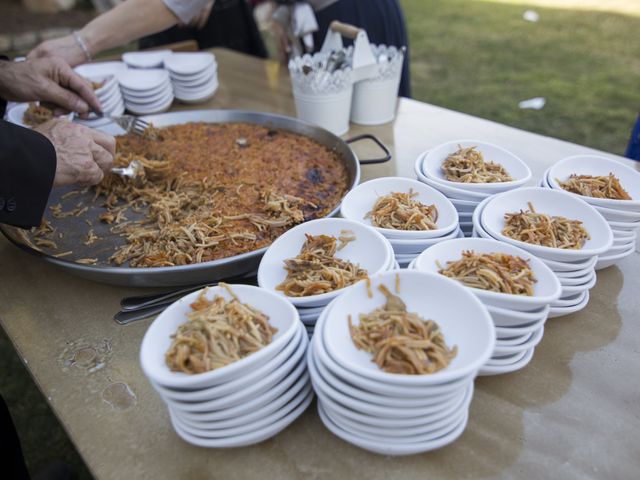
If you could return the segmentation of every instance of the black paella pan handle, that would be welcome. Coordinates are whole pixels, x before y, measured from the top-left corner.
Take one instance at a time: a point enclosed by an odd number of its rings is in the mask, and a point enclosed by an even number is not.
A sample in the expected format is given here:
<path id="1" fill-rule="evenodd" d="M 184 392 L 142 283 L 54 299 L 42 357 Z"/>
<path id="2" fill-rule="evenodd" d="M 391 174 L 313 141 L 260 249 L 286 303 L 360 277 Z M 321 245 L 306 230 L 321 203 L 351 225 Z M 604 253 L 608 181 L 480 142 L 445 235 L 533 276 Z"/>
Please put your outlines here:
<path id="1" fill-rule="evenodd" d="M 388 149 L 378 138 L 371 134 L 362 134 L 345 140 L 346 144 L 351 144 L 366 139 L 371 140 L 378 145 L 385 155 L 384 157 L 375 158 L 371 159 L 359 160 L 359 163 L 363 165 L 384 163 L 390 160 L 393 157 Z"/>

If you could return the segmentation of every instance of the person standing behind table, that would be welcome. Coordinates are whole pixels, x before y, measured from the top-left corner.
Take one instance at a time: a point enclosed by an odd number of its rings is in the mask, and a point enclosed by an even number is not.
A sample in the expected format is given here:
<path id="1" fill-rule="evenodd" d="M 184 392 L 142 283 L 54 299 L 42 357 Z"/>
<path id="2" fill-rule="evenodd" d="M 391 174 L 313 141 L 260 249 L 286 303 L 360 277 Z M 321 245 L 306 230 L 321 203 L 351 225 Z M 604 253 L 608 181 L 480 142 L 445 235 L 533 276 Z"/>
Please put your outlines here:
<path id="1" fill-rule="evenodd" d="M 28 54 L 27 58 L 53 57 L 58 56 L 66 60 L 72 67 L 92 60 L 95 55 L 106 50 L 120 46 L 148 35 L 163 31 L 179 23 L 188 24 L 193 20 L 210 4 L 210 0 L 126 0 L 114 8 L 100 15 L 86 25 L 82 29 L 64 37 L 46 41 L 37 46 Z"/>
<path id="2" fill-rule="evenodd" d="M 636 123 L 632 131 L 625 155 L 627 157 L 634 160 L 640 161 L 640 114 L 636 121 Z"/>
<path id="3" fill-rule="evenodd" d="M 115 152 L 115 139 L 111 136 L 83 126 L 71 123 L 65 119 L 54 119 L 31 130 L 0 120 L 0 222 L 26 228 L 39 225 L 52 187 L 74 184 L 86 185 L 99 183 L 112 165 Z M 4 115 L 7 101 L 43 101 L 53 103 L 67 110 L 86 114 L 90 108 L 99 111 L 100 105 L 89 83 L 78 75 L 61 59 L 52 58 L 14 62 L 0 59 L 0 118 Z"/>
<path id="4" fill-rule="evenodd" d="M 365 30 L 371 43 L 377 45 L 382 44 L 399 48 L 405 46 L 409 49 L 409 44 L 404 16 L 398 0 L 307 0 L 303 2 L 295 0 L 275 0 L 274 4 L 292 7 L 300 3 L 308 3 L 314 10 L 318 26 L 318 30 L 313 33 L 314 45 L 313 51 L 320 51 L 331 22 L 335 20 L 356 26 Z M 399 91 L 399 96 L 411 97 L 408 49 L 405 55 Z M 285 37 L 281 29 L 276 25 L 275 33 L 279 40 L 279 46 L 281 50 L 288 50 Z M 345 38 L 345 45 L 349 45 L 353 42 Z"/>
<path id="5" fill-rule="evenodd" d="M 96 184 L 112 166 L 115 152 L 115 138 L 65 120 L 52 120 L 32 130 L 12 124 L 1 119 L 4 115 L 7 101 L 44 101 L 51 102 L 67 110 L 85 113 L 92 109 L 100 112 L 100 104 L 89 83 L 76 74 L 62 59 L 40 59 L 14 63 L 2 56 L 0 60 L 0 222 L 24 228 L 39 226 L 52 186 L 75 184 Z M 19 480 L 29 480 L 30 476 L 25 464 L 18 436 L 4 399 L 0 394 L 0 462 L 4 477 Z M 72 478 L 68 468 L 58 463 L 48 466 L 46 478 Z"/>
<path id="6" fill-rule="evenodd" d="M 164 31 L 142 38 L 139 44 L 140 48 L 150 48 L 187 40 L 196 40 L 200 49 L 216 47 L 224 47 L 261 58 L 267 58 L 267 52 L 253 15 L 252 9 L 245 0 L 212 0 L 188 23 L 179 22 L 180 24 Z M 182 0 L 164 0 L 167 5 L 178 3 Z"/>

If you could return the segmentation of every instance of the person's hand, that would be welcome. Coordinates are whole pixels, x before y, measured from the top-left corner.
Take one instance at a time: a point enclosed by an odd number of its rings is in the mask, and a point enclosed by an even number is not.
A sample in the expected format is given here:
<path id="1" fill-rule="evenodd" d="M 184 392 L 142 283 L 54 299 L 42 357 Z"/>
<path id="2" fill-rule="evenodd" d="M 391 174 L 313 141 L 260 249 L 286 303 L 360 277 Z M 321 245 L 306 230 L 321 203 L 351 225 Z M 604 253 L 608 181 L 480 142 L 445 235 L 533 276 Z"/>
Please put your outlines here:
<path id="1" fill-rule="evenodd" d="M 34 48 L 27 56 L 28 59 L 46 58 L 57 57 L 64 59 L 70 66 L 74 67 L 85 62 L 86 58 L 85 54 L 77 42 L 73 35 L 68 35 L 63 37 L 45 41 Z"/>
<path id="2" fill-rule="evenodd" d="M 89 82 L 80 76 L 63 60 L 59 58 L 48 58 L 18 62 L 0 61 L 0 96 L 7 100 L 23 102 L 39 100 L 43 102 L 52 103 L 69 111 L 74 111 L 81 114 L 87 113 L 92 109 L 98 111 L 102 110 L 100 104 Z"/>
<path id="3" fill-rule="evenodd" d="M 100 182 L 113 165 L 116 143 L 114 137 L 90 128 L 71 123 L 63 119 L 54 119 L 39 126 L 34 129 L 48 138 L 56 149 L 57 163 L 53 186 L 59 186 L 75 184 L 86 185 L 94 185 Z"/>

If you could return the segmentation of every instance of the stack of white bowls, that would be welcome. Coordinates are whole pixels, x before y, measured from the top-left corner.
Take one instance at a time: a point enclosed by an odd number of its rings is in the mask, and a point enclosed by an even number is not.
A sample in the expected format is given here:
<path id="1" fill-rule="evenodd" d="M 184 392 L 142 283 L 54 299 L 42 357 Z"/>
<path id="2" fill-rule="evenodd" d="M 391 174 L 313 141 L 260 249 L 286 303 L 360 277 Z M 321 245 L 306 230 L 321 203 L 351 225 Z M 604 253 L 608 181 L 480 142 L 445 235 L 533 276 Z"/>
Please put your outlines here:
<path id="1" fill-rule="evenodd" d="M 318 318 L 328 303 L 352 286 L 321 294 L 303 297 L 295 297 L 287 296 L 276 287 L 286 279 L 285 260 L 297 256 L 306 240 L 306 235 L 328 235 L 338 238 L 342 236 L 352 236 L 356 238 L 337 251 L 336 257 L 347 260 L 358 265 L 372 275 L 398 267 L 394 260 L 392 248 L 388 241 L 379 233 L 367 226 L 349 220 L 336 218 L 324 218 L 303 223 L 289 230 L 275 240 L 267 250 L 260 263 L 257 276 L 259 286 L 291 302 L 296 308 L 309 334 L 312 335 Z"/>
<path id="2" fill-rule="evenodd" d="M 162 68 L 164 60 L 172 54 L 172 51 L 167 49 L 160 50 L 156 50 L 135 52 L 127 52 L 122 55 L 123 62 L 128 66 L 132 68 L 139 68 L 143 69 L 154 68 Z"/>
<path id="3" fill-rule="evenodd" d="M 580 198 L 562 191 L 533 187 L 528 187 L 496 195 L 482 202 L 474 213 L 473 219 L 475 235 L 486 238 L 493 238 L 519 247 L 540 259 L 551 268 L 558 278 L 562 287 L 561 297 L 551 303 L 549 317 L 556 317 L 576 312 L 585 308 L 589 300 L 589 291 L 596 284 L 595 266 L 599 255 L 609 250 L 613 243 L 613 233 L 605 220 L 595 209 Z M 528 210 L 528 201 L 534 206 L 536 212 L 580 221 L 590 236 L 581 249 L 562 249 L 535 245 L 513 239 L 502 234 L 505 223 L 504 214 Z"/>
<path id="4" fill-rule="evenodd" d="M 455 140 L 437 146 L 419 156 L 414 166 L 418 180 L 435 188 L 444 194 L 453 204 L 459 213 L 460 228 L 466 236 L 470 236 L 472 232 L 472 215 L 477 205 L 483 200 L 494 194 L 514 189 L 522 186 L 530 180 L 532 174 L 527 164 L 514 154 L 500 147 L 490 143 L 474 140 Z M 447 181 L 441 167 L 447 157 L 461 148 L 476 147 L 478 151 L 482 153 L 485 161 L 497 163 L 503 166 L 514 180 L 509 182 L 491 183 L 464 183 Z"/>
<path id="5" fill-rule="evenodd" d="M 566 180 L 573 174 L 581 175 L 606 176 L 612 173 L 618 178 L 622 186 L 631 196 L 633 200 L 620 200 L 596 198 L 569 193 L 580 198 L 595 208 L 605 219 L 613 231 L 613 244 L 609 250 L 599 255 L 595 268 L 599 270 L 616 264 L 636 250 L 637 238 L 637 231 L 640 226 L 640 174 L 635 169 L 606 157 L 591 155 L 579 155 L 566 158 L 555 164 L 545 172 L 540 183 L 541 187 L 562 190 L 558 183 Z"/>
<path id="6" fill-rule="evenodd" d="M 456 282 L 440 275 L 408 270 L 395 270 L 372 277 L 373 298 L 369 297 L 367 286 L 363 283 L 354 286 L 332 302 L 323 312 L 308 351 L 308 366 L 314 388 L 318 397 L 318 411 L 325 426 L 338 437 L 361 448 L 384 455 L 408 455 L 443 447 L 458 438 L 466 427 L 469 407 L 473 394 L 473 382 L 479 370 L 491 356 L 495 342 L 494 327 L 486 307 L 469 291 Z M 359 314 L 368 313 L 384 305 L 387 300 L 377 288 L 382 283 L 395 294 L 398 279 L 400 296 L 410 311 L 437 322 L 449 347 L 458 346 L 457 354 L 446 368 L 432 374 L 419 375 L 395 374 L 384 372 L 372 360 L 372 355 L 356 348 L 350 336 L 348 321 L 349 314 L 354 324 L 359 323 Z"/>
<path id="7" fill-rule="evenodd" d="M 519 257 L 529 261 L 529 265 L 536 279 L 533 296 L 525 296 L 502 293 L 467 287 L 487 307 L 496 328 L 496 343 L 491 357 L 480 371 L 480 375 L 491 375 L 507 373 L 522 369 L 530 362 L 537 344 L 542 340 L 545 322 L 549 312 L 551 303 L 557 300 L 561 294 L 561 284 L 552 270 L 543 262 L 529 253 L 517 247 L 492 239 L 468 238 L 451 240 L 431 247 L 424 252 L 411 264 L 410 268 L 420 271 L 438 273 L 441 268 L 447 268 L 447 262 L 460 260 L 464 251 L 472 251 L 479 254 L 486 253 L 500 253 Z"/>
<path id="8" fill-rule="evenodd" d="M 396 260 L 401 267 L 405 267 L 423 251 L 430 246 L 448 239 L 464 236 L 458 227 L 458 214 L 452 203 L 442 194 L 433 188 L 415 180 L 401 177 L 385 177 L 368 181 L 359 185 L 349 192 L 343 200 L 340 213 L 342 217 L 374 228 L 387 238 L 393 249 Z M 427 205 L 435 205 L 438 213 L 435 230 L 398 230 L 385 228 L 373 227 L 371 223 L 371 219 L 368 215 L 378 198 L 393 192 L 407 193 L 411 191 L 417 193 L 415 200 Z"/>
<path id="9" fill-rule="evenodd" d="M 119 71 L 117 75 L 126 109 L 134 115 L 146 115 L 163 112 L 169 109 L 173 101 L 174 97 L 168 72 L 163 69 L 128 69 Z"/>
<path id="10" fill-rule="evenodd" d="M 169 72 L 170 77 L 176 99 L 189 104 L 203 102 L 212 97 L 215 93 L 218 87 L 217 70 L 217 63 L 213 54 L 206 52 L 193 52 L 191 53 L 175 53 L 165 58 L 164 63 L 165 67 Z"/>
<path id="11" fill-rule="evenodd" d="M 238 447 L 260 442 L 277 434 L 302 414 L 312 400 L 313 396 L 306 365 L 305 353 L 308 346 L 308 339 L 293 306 L 281 298 L 260 288 L 246 285 L 232 285 L 231 289 L 240 301 L 258 309 L 269 317 L 269 323 L 278 329 L 270 344 L 248 356 L 228 365 L 212 371 L 192 375 L 170 371 L 165 362 L 165 355 L 179 326 L 187 320 L 187 313 L 191 311 L 190 305 L 199 296 L 200 291 L 188 295 L 174 303 L 157 318 L 148 329 L 141 346 L 140 360 L 143 371 L 168 407 L 174 429 L 183 440 L 198 446 L 219 448 Z M 230 294 L 223 287 L 211 287 L 207 293 L 208 300 L 219 294 L 230 301 Z"/>

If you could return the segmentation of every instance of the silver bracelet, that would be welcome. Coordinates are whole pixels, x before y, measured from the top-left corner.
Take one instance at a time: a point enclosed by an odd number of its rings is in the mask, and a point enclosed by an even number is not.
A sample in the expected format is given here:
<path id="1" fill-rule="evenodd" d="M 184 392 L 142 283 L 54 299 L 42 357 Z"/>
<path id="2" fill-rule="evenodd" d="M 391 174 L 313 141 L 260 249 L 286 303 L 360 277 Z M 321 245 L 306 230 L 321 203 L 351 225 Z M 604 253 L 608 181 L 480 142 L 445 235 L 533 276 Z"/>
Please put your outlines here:
<path id="1" fill-rule="evenodd" d="M 75 39 L 77 44 L 78 44 L 84 53 L 85 57 L 88 62 L 92 61 L 92 57 L 90 52 L 86 44 L 78 31 L 73 31 L 73 35 Z"/>

